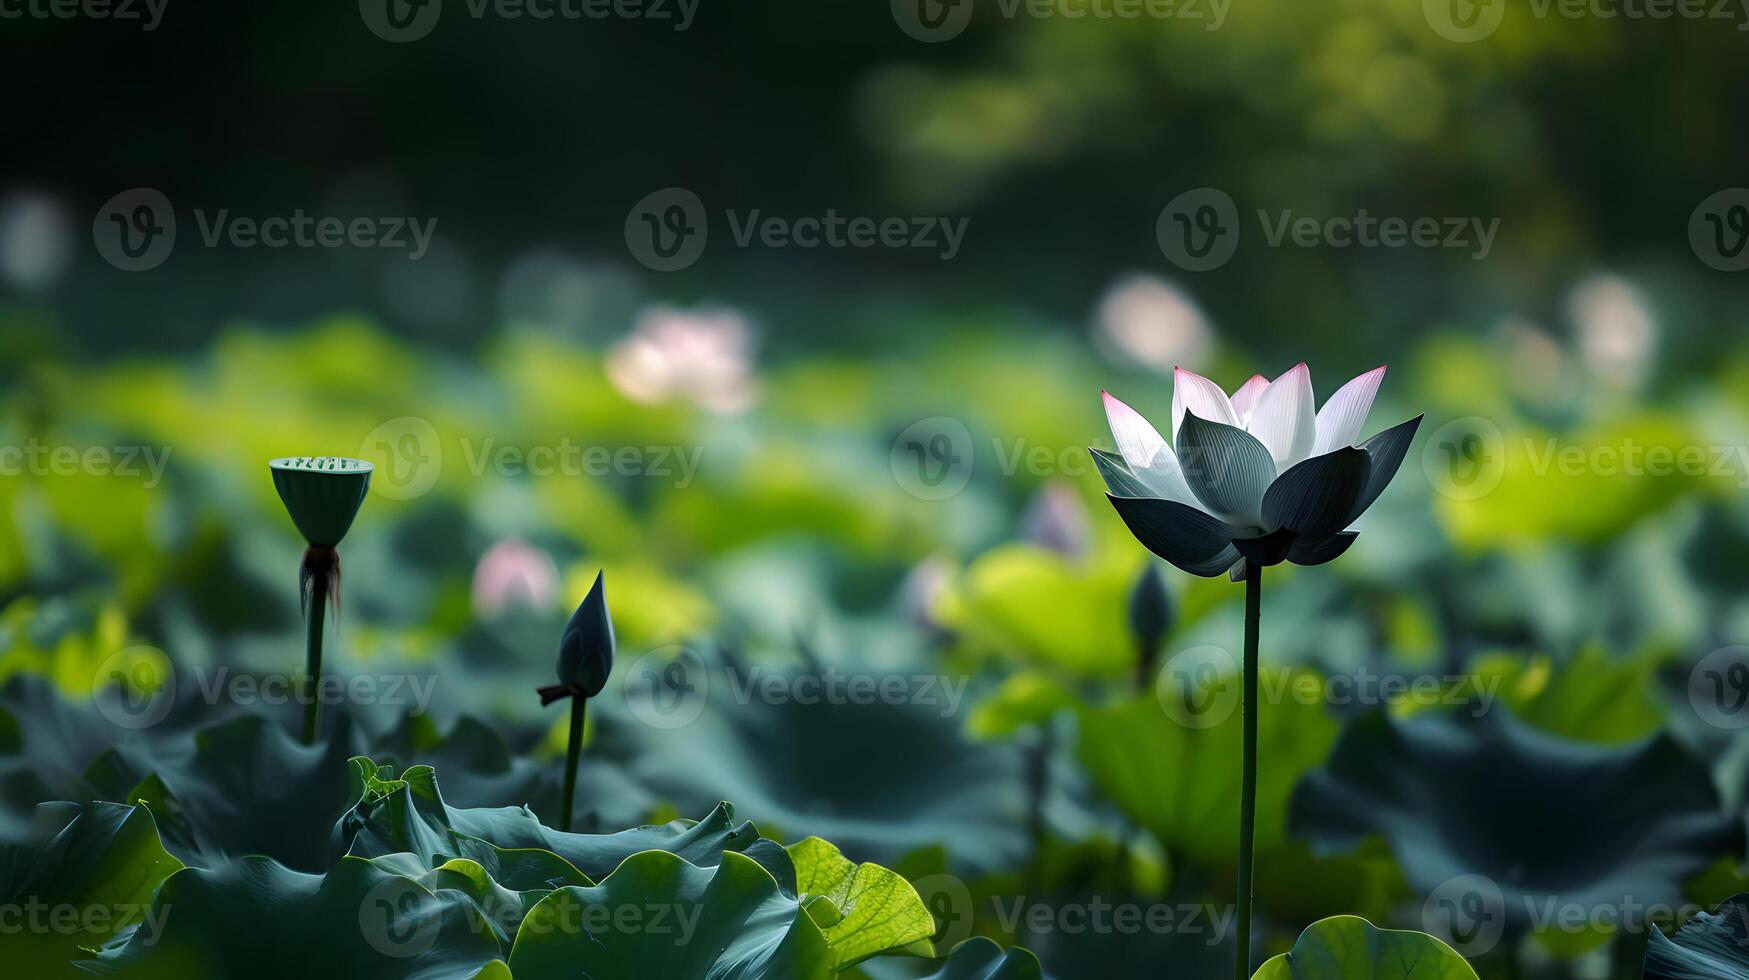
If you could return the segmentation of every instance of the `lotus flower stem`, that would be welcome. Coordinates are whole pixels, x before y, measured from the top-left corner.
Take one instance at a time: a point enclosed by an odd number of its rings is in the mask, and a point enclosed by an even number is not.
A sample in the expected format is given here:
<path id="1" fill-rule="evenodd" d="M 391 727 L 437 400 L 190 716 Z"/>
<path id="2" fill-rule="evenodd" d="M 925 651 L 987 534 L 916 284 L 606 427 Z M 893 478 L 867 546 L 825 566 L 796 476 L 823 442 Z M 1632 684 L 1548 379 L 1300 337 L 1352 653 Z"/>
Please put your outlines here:
<path id="1" fill-rule="evenodd" d="M 1246 980 L 1250 975 L 1250 934 L 1253 885 L 1257 769 L 1259 660 L 1259 632 L 1262 567 L 1247 560 L 1244 571 L 1246 586 L 1245 638 L 1241 711 L 1243 716 L 1243 765 L 1237 893 L 1236 980 Z"/>
<path id="2" fill-rule="evenodd" d="M 559 828 L 562 832 L 570 833 L 572 829 L 576 781 L 582 749 L 582 741 L 585 724 L 587 699 L 579 696 L 572 698 L 572 710 L 562 797 L 562 809 Z"/>
<path id="3" fill-rule="evenodd" d="M 329 583 L 325 574 L 311 576 L 308 587 L 306 663 L 302 695 L 304 702 L 303 740 L 304 744 L 314 744 L 317 738 L 320 712 L 320 682 L 322 662 L 325 616 Z"/>

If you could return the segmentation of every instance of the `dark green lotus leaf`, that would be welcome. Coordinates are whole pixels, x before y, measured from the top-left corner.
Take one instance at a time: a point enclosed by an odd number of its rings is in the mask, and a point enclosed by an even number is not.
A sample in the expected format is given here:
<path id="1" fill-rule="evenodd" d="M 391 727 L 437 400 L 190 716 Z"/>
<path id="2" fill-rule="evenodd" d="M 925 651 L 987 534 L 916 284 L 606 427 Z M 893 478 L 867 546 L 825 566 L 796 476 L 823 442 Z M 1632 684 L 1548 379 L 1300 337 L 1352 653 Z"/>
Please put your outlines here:
<path id="1" fill-rule="evenodd" d="M 22 838 L 0 842 L 0 905 L 9 911 L 0 949 L 0 960 L 7 975 L 43 980 L 84 976 L 71 963 L 91 957 L 92 951 L 141 924 L 157 886 L 184 865 L 163 849 L 150 813 L 143 808 L 97 802 L 82 806 L 71 803 L 45 803 L 36 809 L 36 826 Z"/>
<path id="2" fill-rule="evenodd" d="M 1220 564 L 1219 557 L 1232 550 L 1230 544 L 1240 533 L 1239 529 L 1193 506 L 1159 498 L 1133 498 L 1108 495 L 1110 501 L 1137 540 L 1155 554 L 1191 574 L 1209 576 L 1226 570 L 1228 563 Z M 1219 566 L 1212 571 L 1207 571 L 1211 563 Z"/>
<path id="3" fill-rule="evenodd" d="M 153 935 L 143 926 L 122 943 L 111 945 L 82 967 L 99 976 L 164 980 L 171 978 L 230 977 L 343 980 L 475 980 L 510 980 L 497 940 L 469 895 L 457 889 L 429 890 L 420 883 L 357 858 L 343 857 L 326 876 L 302 874 L 264 857 L 246 857 L 213 870 L 187 869 L 165 880 L 147 917 L 161 926 Z"/>
<path id="4" fill-rule="evenodd" d="M 1175 443 L 1186 482 L 1197 499 L 1215 515 L 1238 526 L 1257 526 L 1261 520 L 1261 507 L 1266 491 L 1276 476 L 1275 464 L 1269 450 L 1253 436 L 1241 429 L 1220 422 L 1200 419 L 1194 413 L 1186 412 Z"/>
<path id="5" fill-rule="evenodd" d="M 1135 475 L 1125 460 L 1114 454 L 1095 448 L 1090 449 L 1095 465 L 1105 482 L 1111 494 L 1118 497 L 1147 498 L 1158 496 Z"/>
<path id="6" fill-rule="evenodd" d="M 309 544 L 331 548 L 337 546 L 350 528 L 366 496 L 374 466 L 367 461 L 342 457 L 288 457 L 271 460 L 269 464 L 276 489 L 295 525 Z"/>
<path id="7" fill-rule="evenodd" d="M 947 958 L 940 970 L 928 976 L 925 980 L 1041 980 L 1043 974 L 1038 959 L 1029 951 L 1021 947 L 1003 948 L 986 938 L 974 937 L 958 944 Z"/>
<path id="8" fill-rule="evenodd" d="M 1643 973 L 1644 980 L 1738 980 L 1749 975 L 1749 894 L 1738 894 L 1710 912 L 1701 912 L 1684 924 L 1673 937 L 1667 937 L 1655 928 L 1650 932 Z"/>
<path id="9" fill-rule="evenodd" d="M 629 855 L 649 849 L 666 849 L 702 866 L 713 866 L 725 850 L 745 850 L 760 838 L 751 823 L 734 821 L 734 808 L 722 802 L 701 822 L 679 821 L 603 835 L 567 834 L 547 828 L 525 807 L 459 809 L 446 805 L 432 768 L 415 765 L 397 778 L 382 771 L 366 758 L 350 760 L 352 808 L 335 824 L 335 839 L 350 855 L 373 858 L 400 852 L 415 853 L 429 870 L 458 857 L 481 863 L 498 883 L 517 889 L 552 887 L 555 880 L 581 873 L 591 881 L 600 880 Z"/>
<path id="10" fill-rule="evenodd" d="M 1401 722 L 1372 713 L 1351 722 L 1325 768 L 1307 777 L 1293 798 L 1291 826 L 1325 847 L 1348 847 L 1375 833 L 1390 841 L 1412 889 L 1425 897 L 1459 879 L 1482 883 L 1470 892 L 1486 893 L 1488 918 L 1507 930 L 1526 931 L 1548 907 L 1600 909 L 1683 903 L 1685 882 L 1724 856 L 1741 856 L 1746 842 L 1742 820 L 1724 812 L 1706 766 L 1664 734 L 1616 747 L 1576 742 L 1534 729 L 1497 705 L 1489 712 L 1423 713 Z M 1567 945 L 1551 931 L 1550 946 Z"/>
<path id="11" fill-rule="evenodd" d="M 1254 975 L 1253 980 L 1477 980 L 1477 974 L 1458 953 L 1434 937 L 1418 932 L 1379 929 L 1364 919 L 1353 916 L 1340 916 L 1315 922 L 1302 933 L 1291 950 L 1266 962 Z"/>
<path id="12" fill-rule="evenodd" d="M 527 804 L 538 812 L 551 812 L 558 800 L 558 771 L 538 761 L 513 755 L 509 745 L 496 729 L 471 716 L 461 716 L 444 734 L 429 715 L 406 716 L 392 731 L 370 743 L 369 758 L 399 770 L 423 763 L 442 773 L 444 800 L 451 805 L 465 808 Z"/>
<path id="13" fill-rule="evenodd" d="M 561 684 L 574 686 L 585 697 L 594 697 L 602 690 L 612 669 L 615 645 L 614 634 L 604 590 L 604 573 L 599 573 L 593 585 L 566 625 L 557 664 L 557 673 Z"/>
<path id="14" fill-rule="evenodd" d="M 1083 709 L 1078 754 L 1096 786 L 1142 826 L 1153 832 L 1171 853 L 1218 865 L 1236 861 L 1238 817 L 1242 786 L 1242 715 L 1237 709 L 1239 677 L 1231 671 L 1208 681 L 1189 668 L 1179 677 L 1170 662 L 1162 675 L 1160 698 L 1172 698 L 1170 714 L 1153 694 L 1107 706 Z M 1257 840 L 1260 849 L 1282 842 L 1287 801 L 1299 776 L 1324 762 L 1339 729 L 1318 701 L 1285 696 L 1271 699 L 1259 716 L 1260 754 L 1269 762 L 1260 769 Z M 1291 690 L 1291 686 L 1317 680 L 1306 672 L 1265 669 L 1262 690 Z M 1178 685 L 1181 680 L 1198 686 L 1188 693 Z"/>
<path id="15" fill-rule="evenodd" d="M 824 670 L 799 675 L 795 668 L 754 668 L 689 660 L 679 672 L 638 664 L 591 705 L 600 724 L 582 770 L 579 797 L 645 812 L 666 803 L 683 812 L 701 812 L 726 799 L 791 840 L 810 835 L 829 840 L 849 853 L 891 867 L 916 850 L 946 843 L 959 874 L 1015 868 L 1027 852 L 1023 755 L 1014 746 L 974 742 L 965 734 L 963 714 L 971 694 L 947 689 L 933 667 L 926 682 L 911 683 L 903 700 L 762 697 L 763 684 L 789 693 L 799 678 L 821 680 Z M 889 676 L 891 668 L 832 665 L 839 676 Z M 1072 804 L 1053 795 L 1051 810 Z"/>
<path id="16" fill-rule="evenodd" d="M 735 980 L 782 977 L 786 980 L 826 980 L 833 975 L 833 956 L 824 933 L 796 896 L 789 895 L 763 866 L 746 856 L 729 851 L 715 868 L 701 868 L 665 851 L 647 851 L 628 858 L 597 886 L 557 888 L 524 917 L 509 962 L 516 980 L 644 980 L 651 977 L 705 977 Z"/>
<path id="17" fill-rule="evenodd" d="M 1378 433 L 1359 447 L 1369 455 L 1370 463 L 1366 486 L 1356 499 L 1353 510 L 1347 523 L 1351 523 L 1369 508 L 1390 484 L 1402 462 L 1424 416 L 1418 416 Z"/>
<path id="18" fill-rule="evenodd" d="M 1351 522 L 1350 518 L 1362 492 L 1367 488 L 1371 466 L 1370 456 L 1361 449 L 1347 447 L 1297 463 L 1276 478 L 1264 495 L 1262 513 L 1266 529 L 1284 528 L 1306 537 L 1319 538 L 1344 530 Z"/>
<path id="19" fill-rule="evenodd" d="M 244 716 L 196 732 L 193 755 L 184 762 L 162 764 L 155 774 L 181 807 L 209 857 L 252 855 L 268 856 L 292 868 L 314 872 L 326 869 L 334 858 L 329 832 L 348 804 L 347 759 L 351 750 L 351 724 L 345 713 L 335 712 L 327 739 L 307 747 L 278 725 L 259 716 Z"/>

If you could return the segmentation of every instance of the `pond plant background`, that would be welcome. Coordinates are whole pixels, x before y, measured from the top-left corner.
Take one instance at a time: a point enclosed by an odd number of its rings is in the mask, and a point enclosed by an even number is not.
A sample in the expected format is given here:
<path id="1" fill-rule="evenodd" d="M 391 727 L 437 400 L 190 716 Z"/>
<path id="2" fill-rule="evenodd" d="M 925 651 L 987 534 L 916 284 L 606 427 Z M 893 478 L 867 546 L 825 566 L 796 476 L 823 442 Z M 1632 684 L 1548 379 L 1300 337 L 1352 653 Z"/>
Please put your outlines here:
<path id="1" fill-rule="evenodd" d="M 1259 966 L 1331 916 L 1435 935 L 1482 977 L 1623 978 L 1645 976 L 1741 976 L 1740 910 L 1749 792 L 1749 279 L 1746 11 L 1717 5 L 1220 2 L 558 5 L 446 3 L 198 8 L 175 1 L 99 16 L 96 5 L 2 7 L 7 147 L 0 164 L 0 912 L 0 947 L 46 975 L 228 975 L 324 943 L 339 974 L 544 977 L 592 953 L 519 941 L 529 923 L 654 894 L 717 919 L 722 893 L 742 900 L 738 975 L 960 976 L 1219 977 L 1233 968 L 1244 585 L 1189 576 L 1148 555 L 1107 501 L 1094 450 L 1113 451 L 1100 391 L 1166 420 L 1178 366 L 1232 389 L 1310 360 L 1323 387 L 1389 364 L 1365 437 L 1425 412 L 1400 470 L 1339 562 L 1272 568 L 1263 608 L 1254 949 Z M 310 634 L 297 580 L 308 541 L 285 511 L 269 459 L 355 457 L 374 467 L 326 607 L 317 737 L 297 693 Z M 580 708 L 541 705 L 586 596 L 603 583 L 613 671 Z M 1396 942 L 1341 918 L 1264 976 L 1319 977 L 1315 947 Z M 28 899 L 45 896 L 80 920 L 32 931 Z M 358 910 L 382 906 L 412 923 L 374 937 Z"/>

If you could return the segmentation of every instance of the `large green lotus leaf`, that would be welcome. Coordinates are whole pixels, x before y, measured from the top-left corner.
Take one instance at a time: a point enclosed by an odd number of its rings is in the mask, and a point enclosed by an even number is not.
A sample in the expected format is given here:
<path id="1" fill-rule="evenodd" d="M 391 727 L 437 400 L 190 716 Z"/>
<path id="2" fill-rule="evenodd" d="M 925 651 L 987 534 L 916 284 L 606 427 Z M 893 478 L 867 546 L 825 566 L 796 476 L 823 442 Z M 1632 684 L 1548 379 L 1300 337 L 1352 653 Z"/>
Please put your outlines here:
<path id="1" fill-rule="evenodd" d="M 1506 654 L 1487 655 L 1473 661 L 1467 674 L 1464 691 L 1477 706 L 1497 699 L 1511 707 L 1518 717 L 1537 728 L 1572 739 L 1603 744 L 1620 744 L 1641 740 L 1660 730 L 1669 712 L 1657 695 L 1656 673 L 1666 658 L 1657 651 L 1629 658 L 1615 658 L 1596 648 L 1589 648 L 1560 664 L 1545 656 L 1524 658 Z"/>
<path id="2" fill-rule="evenodd" d="M 832 975 L 833 956 L 823 932 L 795 895 L 789 894 L 765 868 L 747 856 L 728 851 L 716 868 L 701 868 L 665 851 L 649 851 L 629 857 L 597 886 L 557 888 L 529 912 L 522 922 L 509 961 L 516 980 L 644 980 L 651 977 L 729 980 L 782 977 L 786 980 L 825 980 Z"/>
<path id="3" fill-rule="evenodd" d="M 1038 960 L 1032 953 L 1022 947 L 1012 947 L 1005 950 L 990 940 L 976 936 L 957 945 L 945 961 L 941 969 L 924 980 L 1041 980 L 1043 974 Z"/>
<path id="4" fill-rule="evenodd" d="M 70 803 L 44 804 L 37 809 L 37 826 L 24 839 L 0 842 L 0 902 L 13 912 L 0 947 L 0 960 L 10 975 L 47 979 L 82 976 L 71 964 L 87 958 L 107 941 L 139 924 L 161 882 L 184 866 L 164 850 L 148 810 L 99 802 L 81 806 Z"/>
<path id="5" fill-rule="evenodd" d="M 1243 718 L 1234 701 L 1217 698 L 1209 703 L 1233 706 L 1224 718 L 1167 712 L 1152 695 L 1082 710 L 1078 754 L 1096 786 L 1141 825 L 1151 830 L 1172 853 L 1222 865 L 1236 860 L 1242 776 Z M 1259 712 L 1258 847 L 1268 850 L 1284 840 L 1286 804 L 1299 778 L 1325 760 L 1340 728 L 1315 699 L 1287 696 L 1266 699 Z M 1259 690 L 1288 691 L 1317 679 L 1304 672 L 1266 669 Z M 1228 676 L 1213 681 L 1202 697 L 1220 685 L 1232 685 L 1229 696 L 1236 697 L 1239 678 Z"/>
<path id="6" fill-rule="evenodd" d="M 1701 912 L 1684 924 L 1673 937 L 1667 937 L 1655 928 L 1650 932 L 1643 973 L 1644 980 L 1741 980 L 1749 975 L 1749 894 L 1738 894 L 1711 912 Z"/>
<path id="7" fill-rule="evenodd" d="M 809 670 L 692 664 L 683 671 L 691 692 L 674 700 L 679 707 L 672 720 L 652 714 L 643 685 L 666 682 L 667 672 L 635 661 L 590 706 L 601 727 L 583 760 L 579 796 L 647 814 L 666 804 L 682 812 L 702 812 L 723 799 L 792 840 L 811 835 L 831 841 L 847 852 L 888 867 L 921 848 L 947 843 L 959 874 L 983 873 L 1017 867 L 1027 855 L 1023 754 L 1010 745 L 973 742 L 962 729 L 966 701 L 953 702 L 938 669 L 924 669 L 927 682 L 907 683 L 905 700 L 789 698 L 798 678 L 819 681 L 828 669 L 845 676 L 890 677 L 893 669 L 839 665 Z M 1053 813 L 1071 805 L 1060 791 L 1052 790 Z M 761 693 L 766 681 L 787 695 L 770 700 Z"/>
<path id="8" fill-rule="evenodd" d="M 1127 633 L 1127 600 L 1134 567 L 1126 563 L 1087 568 L 1055 552 L 1033 546 L 1011 545 L 994 549 L 974 562 L 937 605 L 938 616 L 973 648 L 1088 675 L 1118 677 L 1133 669 L 1133 641 Z"/>
<path id="9" fill-rule="evenodd" d="M 786 849 L 795 869 L 796 893 L 824 932 L 836 970 L 842 970 L 874 955 L 901 949 L 925 956 L 934 955 L 929 940 L 936 928 L 933 917 L 911 884 L 893 871 L 873 864 L 855 864 L 829 842 L 810 837 Z"/>
<path id="10" fill-rule="evenodd" d="M 459 890 L 430 891 L 415 881 L 354 857 L 342 858 L 326 876 L 302 874 L 264 857 L 247 857 L 215 870 L 185 869 L 164 882 L 149 914 L 162 924 L 153 935 L 143 927 L 81 966 L 97 975 L 150 980 L 182 980 L 199 977 L 240 977 L 332 980 L 402 978 L 409 980 L 509 980 L 498 942 L 471 898 Z"/>
<path id="11" fill-rule="evenodd" d="M 1353 916 L 1340 916 L 1315 922 L 1303 932 L 1291 950 L 1264 963 L 1252 980 L 1476 980 L 1477 974 L 1459 954 L 1434 937 L 1418 932 L 1379 929 L 1364 919 Z"/>
<path id="12" fill-rule="evenodd" d="M 1347 848 L 1376 833 L 1390 842 L 1412 890 L 1425 897 L 1460 880 L 1488 904 L 1476 925 L 1496 924 L 1515 933 L 1534 927 L 1547 909 L 1619 909 L 1683 903 L 1683 884 L 1724 856 L 1741 856 L 1746 842 L 1741 820 L 1723 812 L 1707 768 L 1664 734 L 1615 748 L 1578 742 L 1533 729 L 1499 707 L 1479 717 L 1470 712 L 1426 713 L 1401 722 L 1373 713 L 1350 724 L 1325 768 L 1307 777 L 1293 798 L 1291 823 L 1295 831 L 1326 847 Z M 1594 929 L 1572 930 L 1557 923 L 1543 930 L 1545 943 L 1555 949 L 1581 947 Z"/>
<path id="13" fill-rule="evenodd" d="M 657 849 L 673 852 L 700 866 L 714 866 L 725 850 L 747 850 L 761 838 L 752 823 L 734 821 L 734 807 L 722 802 L 702 821 L 678 821 L 601 835 L 563 833 L 546 827 L 525 807 L 461 809 L 445 805 L 434 771 L 429 766 L 414 766 L 396 778 L 361 756 L 349 761 L 354 806 L 334 825 L 337 842 L 354 856 L 375 857 L 402 852 L 416 854 L 430 870 L 460 856 L 482 864 L 499 884 L 516 889 L 566 884 L 580 874 L 599 881 L 633 853 Z"/>

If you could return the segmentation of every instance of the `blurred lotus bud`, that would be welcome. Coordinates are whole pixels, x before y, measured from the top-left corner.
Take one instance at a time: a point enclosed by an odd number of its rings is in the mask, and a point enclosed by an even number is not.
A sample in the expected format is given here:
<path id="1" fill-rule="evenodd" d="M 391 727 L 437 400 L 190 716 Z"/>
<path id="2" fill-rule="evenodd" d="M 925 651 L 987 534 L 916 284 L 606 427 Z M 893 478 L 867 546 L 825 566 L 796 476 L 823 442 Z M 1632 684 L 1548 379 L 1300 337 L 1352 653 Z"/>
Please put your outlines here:
<path id="1" fill-rule="evenodd" d="M 557 663 L 557 672 L 560 683 L 556 688 L 543 689 L 543 704 L 562 696 L 594 697 L 602 690 L 612 670 L 615 642 L 604 589 L 604 573 L 599 573 L 594 584 L 565 627 Z M 561 692 L 551 698 L 547 696 L 548 690 Z"/>
<path id="2" fill-rule="evenodd" d="M 1207 359 L 1213 344 L 1213 332 L 1199 307 L 1181 288 L 1154 275 L 1132 274 L 1121 279 L 1108 289 L 1100 302 L 1095 329 L 1096 342 L 1104 355 L 1116 363 L 1139 363 L 1165 375 L 1177 365 L 1199 368 Z"/>
<path id="3" fill-rule="evenodd" d="M 1570 309 L 1575 325 L 1580 356 L 1594 376 L 1622 387 L 1637 386 L 1647 375 L 1657 344 L 1657 324 L 1642 294 L 1624 279 L 1610 275 L 1599 275 L 1587 280 L 1574 291 L 1570 301 Z"/>
<path id="4" fill-rule="evenodd" d="M 517 538 L 508 538 L 494 544 L 478 561 L 473 579 L 472 600 L 476 615 L 493 618 L 515 607 L 544 611 L 552 607 L 559 591 L 559 572 L 553 559 L 545 552 Z"/>
<path id="5" fill-rule="evenodd" d="M 1173 613 L 1170 599 L 1156 563 L 1150 560 L 1130 590 L 1128 608 L 1130 629 L 1137 642 L 1139 651 L 1138 678 L 1142 683 L 1151 683 L 1154 665 L 1161 645 L 1171 630 Z"/>
<path id="6" fill-rule="evenodd" d="M 1022 519 L 1022 536 L 1026 541 L 1073 559 L 1083 559 L 1090 548 L 1091 524 L 1086 508 L 1072 487 L 1060 481 L 1052 481 L 1044 486 L 1034 497 Z"/>
<path id="7" fill-rule="evenodd" d="M 955 570 L 949 559 L 941 555 L 935 555 L 926 559 L 913 568 L 900 585 L 898 593 L 900 610 L 907 622 L 923 630 L 939 630 L 944 628 L 936 613 L 937 603 L 950 587 Z"/>
<path id="8" fill-rule="evenodd" d="M 703 308 L 688 312 L 658 305 L 641 314 L 632 333 L 607 352 L 606 369 L 611 382 L 625 396 L 641 403 L 659 404 L 685 398 L 712 412 L 727 414 L 744 411 L 757 400 L 758 386 L 752 367 L 753 332 L 745 317 L 731 310 Z"/>

